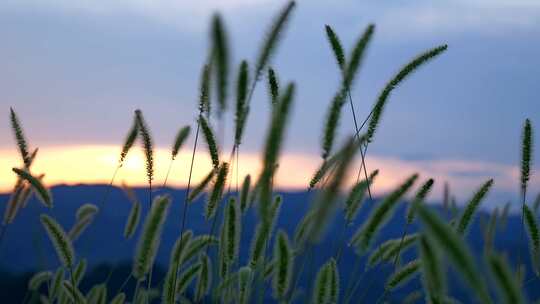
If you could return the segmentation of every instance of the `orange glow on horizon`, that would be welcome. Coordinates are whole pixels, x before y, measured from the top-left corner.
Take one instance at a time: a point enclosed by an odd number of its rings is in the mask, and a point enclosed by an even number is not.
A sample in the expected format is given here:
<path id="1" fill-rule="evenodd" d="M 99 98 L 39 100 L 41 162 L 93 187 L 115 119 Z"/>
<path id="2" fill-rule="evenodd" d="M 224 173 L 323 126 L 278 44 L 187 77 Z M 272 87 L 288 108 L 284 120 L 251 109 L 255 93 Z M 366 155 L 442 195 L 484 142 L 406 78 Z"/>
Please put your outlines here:
<path id="1" fill-rule="evenodd" d="M 468 176 L 458 176 L 452 172 L 495 172 L 495 185 L 500 189 L 513 192 L 518 179 L 517 167 L 488 163 L 444 160 L 440 161 L 408 161 L 387 157 L 369 156 L 366 160 L 368 172 L 377 168 L 380 172 L 373 187 L 374 194 L 378 195 L 388 192 L 401 183 L 406 177 L 415 172 L 419 173 L 422 181 L 432 176 L 436 181 L 436 188 L 433 195 L 440 195 L 443 181 L 448 181 L 458 197 L 469 197 L 478 186 L 490 176 L 478 174 Z M 60 184 L 108 184 L 118 163 L 119 147 L 112 145 L 86 145 L 82 146 L 54 146 L 41 148 L 32 169 L 33 174 L 46 174 L 44 180 L 46 185 L 50 186 Z M 321 159 L 318 155 L 286 153 L 280 159 L 280 165 L 275 180 L 276 188 L 287 190 L 305 190 L 313 173 L 320 166 Z M 119 186 L 123 181 L 132 186 L 147 186 L 144 155 L 139 147 L 135 147 L 129 153 L 124 165 L 118 172 L 114 184 Z M 15 149 L 0 150 L 0 192 L 10 192 L 17 178 L 11 169 L 14 165 L 22 163 Z M 180 153 L 174 162 L 168 180 L 167 187 L 186 187 L 191 154 L 185 150 Z M 256 179 L 261 168 L 260 155 L 256 154 L 241 153 L 238 180 L 240 185 L 245 175 L 249 174 Z M 171 158 L 169 149 L 157 148 L 155 152 L 155 177 L 152 186 L 162 186 Z M 196 184 L 208 173 L 212 164 L 204 146 L 196 154 L 192 183 Z M 349 185 L 356 181 L 356 172 L 360 163 L 358 160 L 349 178 Z M 234 188 L 236 184 L 237 175 L 235 164 L 231 181 Z M 538 185 L 538 180 L 532 180 L 532 185 Z"/>

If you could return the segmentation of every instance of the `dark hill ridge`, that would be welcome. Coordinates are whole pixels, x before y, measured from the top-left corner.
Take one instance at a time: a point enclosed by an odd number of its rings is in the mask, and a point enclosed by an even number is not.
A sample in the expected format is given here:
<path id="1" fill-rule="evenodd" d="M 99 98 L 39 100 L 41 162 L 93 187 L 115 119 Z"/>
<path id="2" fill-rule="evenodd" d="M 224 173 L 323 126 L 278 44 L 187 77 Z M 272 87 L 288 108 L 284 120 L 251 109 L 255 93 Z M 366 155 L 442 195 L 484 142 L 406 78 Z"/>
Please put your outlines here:
<path id="1" fill-rule="evenodd" d="M 33 198 L 25 209 L 21 210 L 15 222 L 7 230 L 0 252 L 0 261 L 1 281 L 10 281 L 0 285 L 3 295 L 10 294 L 16 299 L 24 294 L 27 276 L 32 271 L 57 268 L 58 264 L 53 248 L 39 222 L 39 214 L 47 213 L 57 218 L 64 227 L 71 227 L 75 219 L 75 212 L 80 205 L 86 203 L 95 203 L 101 208 L 99 214 L 94 222 L 75 244 L 77 256 L 88 259 L 90 275 L 83 287 L 90 286 L 91 281 L 102 281 L 108 272 L 107 263 L 125 263 L 124 272 L 128 273 L 137 237 L 127 241 L 123 239 L 124 224 L 130 209 L 130 203 L 120 189 L 112 188 L 105 206 L 100 202 L 108 186 L 95 186 L 80 185 L 76 186 L 56 186 L 52 190 L 56 208 L 49 211 Z M 167 193 L 171 195 L 173 202 L 165 229 L 157 260 L 162 269 L 166 266 L 170 250 L 179 233 L 181 212 L 185 191 L 173 189 L 160 189 L 153 194 Z M 281 192 L 284 200 L 277 225 L 292 235 L 295 227 L 308 208 L 313 193 L 301 192 Z M 516 216 L 510 216 L 505 230 L 500 229 L 494 246 L 503 251 L 508 252 L 511 259 L 515 261 L 519 239 L 520 219 Z M 324 242 L 315 248 L 314 265 L 320 265 L 335 253 L 335 243 L 341 233 L 342 225 L 340 220 L 330 227 Z M 383 282 L 390 271 L 391 266 L 383 266 L 369 272 L 361 284 L 367 292 L 367 299 L 375 299 L 382 291 Z M 210 232 L 210 223 L 205 222 L 203 217 L 204 201 L 200 200 L 190 205 L 187 227 L 197 234 Z M 401 204 L 395 215 L 380 233 L 378 240 L 400 237 L 404 223 L 405 204 Z M 255 213 L 252 209 L 243 220 L 241 254 L 241 263 L 247 261 L 249 245 L 256 223 Z M 468 240 L 477 256 L 482 251 L 483 243 L 478 217 L 472 226 L 468 236 Z M 348 275 L 357 256 L 350 250 L 346 250 L 340 263 L 341 281 L 346 284 Z M 458 278 L 454 276 L 450 283 L 452 292 L 456 297 L 467 300 L 468 294 L 458 282 Z M 420 282 L 417 280 L 396 291 L 392 296 L 397 299 L 418 288 Z M 137 195 L 143 204 L 143 216 L 148 209 L 148 193 L 146 189 L 135 189 Z M 357 223 L 361 222 L 375 202 L 367 201 L 361 211 Z M 540 296 L 539 281 L 529 284 L 530 295 Z M 307 278 L 313 278 L 316 270 L 305 271 L 300 285 L 307 286 Z M 10 195 L 0 195 L 0 204 L 4 205 Z M 405 256 L 407 260 L 414 258 L 414 250 L 409 250 Z M 115 276 L 112 283 L 125 277 Z M 479 216 L 488 216 L 487 212 L 481 211 Z M 354 231 L 348 228 L 347 233 L 349 237 Z M 411 231 L 417 230 L 415 225 Z"/>

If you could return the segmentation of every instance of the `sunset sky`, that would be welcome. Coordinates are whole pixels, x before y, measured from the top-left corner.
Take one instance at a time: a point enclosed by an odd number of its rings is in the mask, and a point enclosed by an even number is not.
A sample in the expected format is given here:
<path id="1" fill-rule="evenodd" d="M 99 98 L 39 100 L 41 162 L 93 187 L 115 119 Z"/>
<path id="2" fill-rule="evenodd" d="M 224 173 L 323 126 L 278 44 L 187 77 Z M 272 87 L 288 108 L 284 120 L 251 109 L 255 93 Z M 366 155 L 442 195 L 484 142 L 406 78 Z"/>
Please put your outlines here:
<path id="1" fill-rule="evenodd" d="M 320 161 L 320 139 L 325 113 L 339 82 L 339 74 L 324 33 L 324 24 L 332 24 L 348 51 L 368 23 L 375 22 L 377 29 L 352 94 L 359 117 L 365 117 L 386 81 L 409 59 L 423 50 L 444 43 L 450 45 L 447 53 L 417 72 L 392 94 L 374 143 L 369 147 L 368 170 L 381 169 L 381 174 L 374 190 L 379 193 L 387 191 L 408 175 L 419 171 L 423 178 L 434 177 L 439 182 L 435 195 L 439 195 L 444 180 L 448 181 L 460 201 L 468 198 L 473 190 L 489 177 L 495 178 L 495 190 L 491 197 L 495 203 L 517 198 L 520 133 L 525 118 L 529 117 L 538 131 L 540 124 L 540 102 L 538 94 L 540 79 L 540 2 L 532 0 L 406 1 L 298 1 L 292 21 L 272 63 L 282 82 L 295 81 L 298 89 L 277 182 L 280 188 L 303 189 Z M 208 22 L 214 12 L 221 11 L 229 31 L 235 67 L 244 58 L 253 61 L 268 26 L 285 1 L 257 0 L 190 1 L 104 0 L 85 1 L 57 0 L 5 0 L 0 3 L 0 110 L 4 118 L 0 123 L 0 191 L 10 191 L 14 178 L 11 167 L 21 166 L 8 121 L 9 106 L 15 109 L 23 123 L 30 146 L 41 148 L 33 171 L 45 174 L 48 185 L 63 183 L 106 183 L 111 178 L 122 142 L 137 108 L 143 110 L 157 145 L 157 184 L 161 183 L 169 164 L 170 146 L 180 126 L 195 123 L 199 75 L 208 44 Z M 258 173 L 259 154 L 268 120 L 269 102 L 263 80 L 256 90 L 241 153 L 240 176 Z M 142 185 L 145 181 L 143 157 L 138 147 L 130 156 L 117 180 Z M 174 165 L 170 181 L 172 186 L 182 186 L 186 183 L 189 152 L 186 147 Z M 202 177 L 209 168 L 208 156 L 203 145 L 197 157 L 195 179 Z M 341 140 L 353 131 L 351 114 L 346 106 L 339 132 Z M 540 179 L 533 174 L 532 193 L 540 190 Z M 225 136 L 230 141 L 232 117 L 228 117 Z M 540 149 L 535 149 L 534 160 L 540 160 Z M 224 151 L 229 151 L 230 143 L 226 142 Z"/>

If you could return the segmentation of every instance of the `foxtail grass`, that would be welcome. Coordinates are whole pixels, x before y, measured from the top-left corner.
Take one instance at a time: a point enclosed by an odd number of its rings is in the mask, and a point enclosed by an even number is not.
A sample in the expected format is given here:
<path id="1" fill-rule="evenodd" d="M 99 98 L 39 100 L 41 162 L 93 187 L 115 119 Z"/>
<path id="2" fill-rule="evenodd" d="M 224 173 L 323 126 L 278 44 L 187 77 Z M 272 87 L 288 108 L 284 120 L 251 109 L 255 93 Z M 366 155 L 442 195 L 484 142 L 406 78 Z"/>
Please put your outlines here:
<path id="1" fill-rule="evenodd" d="M 51 208 L 53 207 L 53 201 L 52 196 L 48 189 L 45 187 L 40 179 L 34 176 L 27 171 L 16 168 L 13 168 L 13 171 L 21 178 L 29 183 L 35 190 L 37 195 L 40 200 L 46 207 Z"/>
<path id="2" fill-rule="evenodd" d="M 240 210 L 243 215 L 246 212 L 249 207 L 248 202 L 249 204 L 249 195 L 251 183 L 251 177 L 248 173 L 248 175 L 246 175 L 242 184 L 241 193 L 240 191 L 239 198 Z"/>
<path id="3" fill-rule="evenodd" d="M 309 229 L 308 238 L 309 242 L 319 242 L 328 222 L 333 214 L 336 204 L 336 199 L 342 187 L 346 177 L 355 153 L 359 146 L 363 143 L 364 137 L 362 137 L 359 141 L 351 137 L 339 152 L 339 159 L 336 171 L 331 178 L 328 187 L 322 190 L 322 193 L 313 206 L 313 212 L 314 216 Z"/>
<path id="4" fill-rule="evenodd" d="M 322 151 L 322 157 L 325 161 L 331 153 L 335 139 L 338 125 L 340 120 L 341 112 L 343 106 L 347 95 L 351 88 L 354 79 L 362 62 L 365 50 L 370 41 L 374 31 L 374 25 L 369 25 L 355 45 L 348 64 L 343 71 L 343 80 L 341 85 L 334 97 L 328 110 L 323 132 Z M 356 125 L 357 131 L 356 137 L 360 130 Z"/>
<path id="5" fill-rule="evenodd" d="M 257 57 L 255 66 L 254 83 L 259 78 L 262 73 L 264 69 L 268 64 L 274 54 L 277 47 L 280 39 L 285 29 L 290 18 L 290 16 L 295 6 L 295 1 L 289 1 L 278 15 L 275 20 L 272 24 L 268 33 L 260 49 L 258 57 Z"/>
<path id="6" fill-rule="evenodd" d="M 524 242 L 524 236 L 523 236 L 525 228 L 525 210 L 527 189 L 527 185 L 530 178 L 530 167 L 531 165 L 533 144 L 532 139 L 532 134 L 533 132 L 530 120 L 526 118 L 523 128 L 522 134 L 521 155 L 520 185 L 521 191 L 521 210 L 522 208 L 521 217 L 520 242 L 520 246 L 518 246 L 518 277 L 521 276 L 521 246 Z"/>
<path id="7" fill-rule="evenodd" d="M 250 267 L 245 266 L 245 267 L 240 268 L 238 272 L 238 303 L 241 304 L 248 304 L 250 299 L 251 291 L 252 275 L 252 271 Z"/>
<path id="8" fill-rule="evenodd" d="M 75 268 L 73 273 L 75 286 L 78 286 L 82 280 L 86 272 L 87 266 L 87 260 L 83 258 L 84 259 L 80 259 L 80 260 Z"/>
<path id="9" fill-rule="evenodd" d="M 123 164 L 128 154 L 128 153 L 134 144 L 136 139 L 139 132 L 139 125 L 135 119 L 134 122 L 127 135 L 123 144 L 119 159 L 119 166 L 121 167 Z"/>
<path id="10" fill-rule="evenodd" d="M 293 267 L 293 255 L 289 240 L 286 233 L 283 231 L 279 231 L 277 235 L 276 242 L 274 246 L 274 256 L 276 260 L 276 269 L 274 274 L 273 283 L 273 288 L 275 297 L 279 300 L 283 300 L 289 289 L 291 284 L 291 279 Z"/>
<path id="11" fill-rule="evenodd" d="M 268 89 L 272 107 L 273 106 L 276 105 L 279 99 L 279 80 L 277 75 L 273 68 L 269 67 L 268 70 Z"/>
<path id="12" fill-rule="evenodd" d="M 234 148 L 237 148 L 241 143 L 247 117 L 249 112 L 249 108 L 247 104 L 247 100 L 249 77 L 249 69 L 247 61 L 243 60 L 241 64 L 239 70 L 237 79 L 236 94 L 235 124 Z"/>
<path id="13" fill-rule="evenodd" d="M 540 276 L 540 234 L 536 217 L 530 208 L 526 205 L 523 206 L 524 210 L 525 222 L 529 237 L 529 244 L 531 261 L 535 272 L 537 276 Z"/>
<path id="14" fill-rule="evenodd" d="M 422 281 L 426 295 L 426 301 L 436 302 L 441 301 L 446 292 L 445 271 L 441 258 L 440 249 L 425 235 L 421 235 L 418 243 L 422 272 Z"/>
<path id="15" fill-rule="evenodd" d="M 23 132 L 22 125 L 19 120 L 17 115 L 13 109 L 14 108 L 10 108 L 10 119 L 11 125 L 20 154 L 26 169 L 30 167 L 31 163 L 31 159 L 26 139 Z"/>
<path id="16" fill-rule="evenodd" d="M 88 215 L 84 217 L 76 220 L 76 221 L 70 230 L 69 229 L 68 235 L 69 239 L 73 242 L 77 240 L 80 236 L 90 225 L 93 222 L 94 218 L 92 215 Z"/>
<path id="17" fill-rule="evenodd" d="M 490 179 L 482 185 L 480 189 L 476 192 L 471 200 L 470 200 L 462 214 L 457 224 L 456 230 L 458 234 L 463 235 L 465 234 L 481 202 L 493 184 L 493 179 Z"/>
<path id="18" fill-rule="evenodd" d="M 201 264 L 197 263 L 190 266 L 180 274 L 176 287 L 176 293 L 180 294 L 184 293 L 189 284 L 196 278 L 201 268 Z"/>
<path id="19" fill-rule="evenodd" d="M 521 292 L 519 284 L 515 279 L 509 265 L 502 257 L 498 255 L 493 254 L 488 257 L 488 262 L 495 281 L 498 288 L 496 289 L 499 295 L 504 303 L 525 303 L 525 300 Z"/>
<path id="20" fill-rule="evenodd" d="M 212 169 L 203 179 L 189 194 L 187 201 L 191 204 L 200 194 L 204 192 L 210 182 L 214 177 L 216 173 L 216 169 Z"/>
<path id="21" fill-rule="evenodd" d="M 84 295 L 82 294 L 78 288 L 68 281 L 65 279 L 62 283 L 62 285 L 71 302 L 76 303 L 86 303 L 86 299 Z"/>
<path id="22" fill-rule="evenodd" d="M 282 147 L 284 136 L 284 131 L 290 116 L 290 110 L 294 96 L 295 88 L 294 84 L 290 83 L 287 87 L 279 102 L 278 106 L 273 113 L 268 133 L 266 139 L 264 151 L 263 168 L 258 182 L 260 199 L 259 204 L 259 214 L 262 220 L 265 221 L 269 218 L 268 215 L 271 202 L 272 182 L 278 160 Z"/>
<path id="23" fill-rule="evenodd" d="M 377 175 L 379 171 L 376 170 L 372 172 L 367 180 L 363 180 L 357 183 L 351 190 L 347 199 L 345 203 L 345 220 L 347 224 L 352 223 L 356 217 L 361 207 L 365 197 L 369 184 L 372 184 Z"/>
<path id="24" fill-rule="evenodd" d="M 51 279 L 53 275 L 50 271 L 42 271 L 33 275 L 30 279 L 28 283 L 28 289 L 32 291 L 36 291 L 44 284 L 51 280 Z"/>
<path id="25" fill-rule="evenodd" d="M 202 250 L 203 249 L 207 248 L 212 245 L 218 244 L 218 240 L 213 236 L 207 235 L 201 235 L 203 236 L 199 236 L 192 239 L 186 252 L 183 256 L 183 263 L 187 263 L 199 254 Z"/>
<path id="26" fill-rule="evenodd" d="M 123 304 L 125 302 L 126 298 L 126 297 L 125 293 L 118 293 L 111 301 L 110 303 L 113 304 Z"/>
<path id="27" fill-rule="evenodd" d="M 223 113 L 226 109 L 228 80 L 229 74 L 229 62 L 230 60 L 228 40 L 226 31 L 221 15 L 217 14 L 213 17 L 211 29 L 212 53 L 214 57 L 214 63 L 218 106 L 218 117 L 221 117 Z"/>
<path id="28" fill-rule="evenodd" d="M 356 231 L 351 240 L 350 244 L 355 246 L 359 252 L 365 252 L 370 246 L 380 227 L 385 224 L 388 219 L 391 215 L 397 204 L 406 192 L 411 188 L 418 177 L 418 174 L 413 174 L 401 185 L 384 199 L 374 211 L 370 215 L 364 224 Z"/>
<path id="29" fill-rule="evenodd" d="M 139 239 L 136 250 L 132 271 L 133 276 L 140 281 L 150 272 L 160 243 L 161 235 L 164 223 L 166 219 L 170 203 L 170 198 L 166 196 L 158 196 L 152 204 L 151 209 L 145 220 L 142 233 Z"/>
<path id="30" fill-rule="evenodd" d="M 61 284 L 64 279 L 65 272 L 63 267 L 59 267 L 56 271 L 54 275 L 51 280 L 50 288 L 49 293 L 49 298 L 52 302 L 53 301 L 58 297 L 60 291 L 61 285 Z"/>
<path id="31" fill-rule="evenodd" d="M 130 199 L 131 205 L 132 203 L 131 209 L 126 221 L 124 228 L 124 238 L 129 239 L 134 235 L 138 227 L 140 221 L 141 215 L 141 204 L 135 195 L 131 188 L 127 187 L 124 183 L 123 188 L 124 191 Z"/>
<path id="32" fill-rule="evenodd" d="M 416 216 L 416 208 L 418 204 L 421 204 L 425 202 L 427 195 L 429 195 L 434 183 L 434 180 L 430 178 L 426 181 L 416 193 L 414 198 L 410 204 L 406 214 L 406 224 L 411 225 L 414 220 Z"/>
<path id="33" fill-rule="evenodd" d="M 94 216 L 99 210 L 99 209 L 96 205 L 86 203 L 88 204 L 84 204 L 76 210 L 76 219 L 79 220 L 84 218 L 88 216 Z"/>
<path id="34" fill-rule="evenodd" d="M 345 56 L 343 48 L 339 38 L 332 28 L 328 25 L 325 25 L 325 29 L 328 41 L 329 41 L 332 50 L 337 63 L 340 70 L 344 71 L 346 68 Z"/>
<path id="35" fill-rule="evenodd" d="M 154 165 L 153 146 L 153 142 L 149 130 L 145 121 L 141 110 L 136 110 L 135 112 L 137 124 L 142 141 L 145 155 L 146 169 L 146 173 L 149 185 L 151 186 L 154 176 Z"/>
<path id="36" fill-rule="evenodd" d="M 493 250 L 495 239 L 497 227 L 499 216 L 499 209 L 498 207 L 494 209 L 489 217 L 489 220 L 487 224 L 483 227 L 484 245 L 484 254 L 488 254 Z"/>
<path id="37" fill-rule="evenodd" d="M 172 165 L 178 154 L 181 148 L 189 136 L 191 130 L 190 126 L 183 126 L 178 132 L 175 138 L 172 149 L 171 154 L 171 158 L 167 172 L 164 181 L 163 186 L 164 188 L 167 184 L 168 179 L 172 166 Z"/>
<path id="38" fill-rule="evenodd" d="M 229 168 L 228 163 L 223 163 L 219 168 L 213 188 L 211 193 L 207 201 L 205 209 L 205 218 L 207 221 L 211 219 L 215 216 L 219 201 L 221 200 L 223 193 Z"/>
<path id="39" fill-rule="evenodd" d="M 199 121 L 205 140 L 206 141 L 214 169 L 217 169 L 219 166 L 219 153 L 217 144 L 214 132 L 208 122 L 207 119 L 202 116 L 199 116 Z"/>
<path id="40" fill-rule="evenodd" d="M 40 220 L 50 240 L 54 246 L 57 255 L 59 259 L 65 267 L 70 268 L 73 266 L 75 259 L 75 253 L 71 242 L 66 233 L 59 223 L 49 216 L 44 214 L 40 215 Z"/>
<path id="41" fill-rule="evenodd" d="M 231 197 L 226 207 L 226 211 L 224 219 L 224 226 L 223 228 L 225 236 L 225 245 L 224 243 L 226 258 L 227 262 L 230 264 L 234 263 L 238 256 L 239 252 L 240 243 L 241 229 L 240 213 L 236 199 L 232 198 Z"/>
<path id="42" fill-rule="evenodd" d="M 447 45 L 441 45 L 425 52 L 415 58 L 402 68 L 388 83 L 380 94 L 373 108 L 373 113 L 369 122 L 368 129 L 368 142 L 372 141 L 379 123 L 382 114 L 387 101 L 394 89 L 410 75 L 420 67 L 438 56 L 442 53 L 447 50 Z"/>
<path id="43" fill-rule="evenodd" d="M 195 294 L 195 301 L 201 301 L 208 293 L 212 284 L 212 266 L 210 258 L 206 254 L 202 253 L 200 257 L 200 264 L 201 266 L 197 275 L 197 282 Z"/>
<path id="44" fill-rule="evenodd" d="M 405 284 L 412 279 L 414 275 L 418 274 L 420 267 L 420 260 L 415 260 L 406 264 L 400 268 L 395 271 L 389 278 L 386 283 L 385 287 L 389 290 L 393 290 L 401 285 Z"/>
<path id="45" fill-rule="evenodd" d="M 171 252 L 171 255 L 168 270 L 165 277 L 163 286 L 162 297 L 162 303 L 167 303 L 171 304 L 176 303 L 176 285 L 178 270 L 180 268 L 183 257 L 184 252 L 185 252 L 193 234 L 192 231 L 187 231 L 176 241 Z"/>
<path id="46" fill-rule="evenodd" d="M 315 286 L 312 297 L 312 302 L 316 304 L 321 304 L 330 303 L 330 292 L 331 282 L 330 284 L 332 273 L 331 275 L 331 270 L 328 263 L 324 263 L 319 269 L 317 274 L 315 278 Z"/>
<path id="47" fill-rule="evenodd" d="M 442 221 L 439 217 L 422 205 L 418 205 L 417 209 L 419 217 L 423 223 L 428 236 L 435 241 L 433 242 L 444 251 L 468 285 L 475 293 L 482 303 L 491 303 L 491 301 L 485 281 L 481 277 L 470 252 L 467 248 L 462 239 L 450 226 Z"/>

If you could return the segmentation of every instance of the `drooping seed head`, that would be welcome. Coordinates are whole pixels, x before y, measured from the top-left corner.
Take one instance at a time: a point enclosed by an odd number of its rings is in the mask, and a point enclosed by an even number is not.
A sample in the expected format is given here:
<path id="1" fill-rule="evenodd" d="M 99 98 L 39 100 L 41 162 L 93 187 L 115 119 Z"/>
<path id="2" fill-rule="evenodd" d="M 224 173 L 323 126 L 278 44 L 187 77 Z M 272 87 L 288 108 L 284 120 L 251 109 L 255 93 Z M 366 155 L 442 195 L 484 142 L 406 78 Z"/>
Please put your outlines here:
<path id="1" fill-rule="evenodd" d="M 49 238 L 51 241 L 60 260 L 65 267 L 71 267 L 74 263 L 75 259 L 75 255 L 74 250 L 72 244 L 63 228 L 52 218 L 47 215 L 43 214 L 40 216 L 40 220 L 47 233 Z"/>
<path id="2" fill-rule="evenodd" d="M 189 136 L 191 130 L 190 126 L 185 126 L 179 130 L 175 139 L 175 141 L 172 150 L 172 159 L 174 160 L 177 156 L 180 150 L 180 149 L 185 142 Z"/>
<path id="3" fill-rule="evenodd" d="M 255 79 L 259 78 L 262 72 L 269 62 L 271 58 L 274 54 L 277 47 L 279 41 L 285 29 L 289 19 L 292 11 L 295 6 L 295 1 L 291 1 L 287 3 L 287 4 L 279 14 L 271 26 L 266 38 L 261 47 L 256 61 L 255 70 Z"/>

